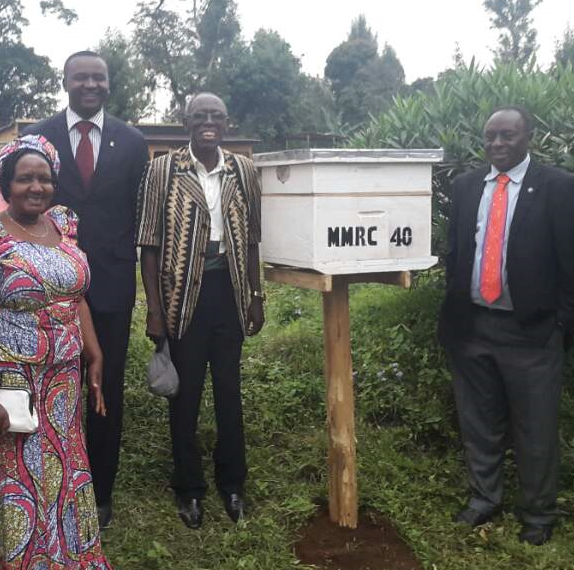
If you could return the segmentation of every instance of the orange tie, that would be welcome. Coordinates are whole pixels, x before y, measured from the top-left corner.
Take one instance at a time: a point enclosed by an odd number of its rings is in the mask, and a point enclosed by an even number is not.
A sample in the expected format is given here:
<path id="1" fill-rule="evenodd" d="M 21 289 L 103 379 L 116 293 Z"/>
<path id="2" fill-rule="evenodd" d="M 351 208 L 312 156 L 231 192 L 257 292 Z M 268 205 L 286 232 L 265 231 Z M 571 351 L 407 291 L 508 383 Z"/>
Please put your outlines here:
<path id="1" fill-rule="evenodd" d="M 484 300 L 490 304 L 497 300 L 502 293 L 502 261 L 504 238 L 508 200 L 507 186 L 510 179 L 506 174 L 501 173 L 496 177 L 497 185 L 493 195 L 488 218 L 488 223 L 484 242 L 480 283 L 480 293 Z"/>

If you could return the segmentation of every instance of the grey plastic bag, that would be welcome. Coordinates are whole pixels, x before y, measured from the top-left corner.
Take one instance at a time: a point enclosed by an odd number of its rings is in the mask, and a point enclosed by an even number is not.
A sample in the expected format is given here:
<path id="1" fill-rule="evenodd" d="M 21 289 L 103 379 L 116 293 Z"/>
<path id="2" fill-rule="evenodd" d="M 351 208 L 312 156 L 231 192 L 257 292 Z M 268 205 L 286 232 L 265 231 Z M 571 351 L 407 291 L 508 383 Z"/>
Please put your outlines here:
<path id="1" fill-rule="evenodd" d="M 171 360 L 168 342 L 164 340 L 163 345 L 159 351 L 155 351 L 152 356 L 148 368 L 148 386 L 151 393 L 168 398 L 174 397 L 178 393 L 179 385 L 179 380 L 177 372 Z"/>

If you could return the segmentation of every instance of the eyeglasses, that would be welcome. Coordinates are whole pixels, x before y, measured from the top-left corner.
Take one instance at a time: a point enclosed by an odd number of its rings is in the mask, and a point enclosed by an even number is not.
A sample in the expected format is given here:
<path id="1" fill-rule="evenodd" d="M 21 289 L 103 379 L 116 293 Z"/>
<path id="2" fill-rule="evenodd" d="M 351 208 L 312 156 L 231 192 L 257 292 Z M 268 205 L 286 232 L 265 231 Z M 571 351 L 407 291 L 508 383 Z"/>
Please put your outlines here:
<path id="1" fill-rule="evenodd" d="M 218 123 L 223 123 L 228 119 L 228 115 L 218 111 L 213 112 L 195 112 L 186 117 L 195 123 L 204 123 L 210 121 Z"/>

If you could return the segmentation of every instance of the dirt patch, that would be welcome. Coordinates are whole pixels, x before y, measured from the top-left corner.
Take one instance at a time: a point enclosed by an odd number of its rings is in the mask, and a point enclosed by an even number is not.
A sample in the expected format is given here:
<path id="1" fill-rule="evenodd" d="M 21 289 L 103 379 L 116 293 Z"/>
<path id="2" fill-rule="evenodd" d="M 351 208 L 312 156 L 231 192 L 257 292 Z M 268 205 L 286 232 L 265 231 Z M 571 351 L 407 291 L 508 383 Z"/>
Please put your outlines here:
<path id="1" fill-rule="evenodd" d="M 403 541 L 390 521 L 378 513 L 364 513 L 360 515 L 357 529 L 345 529 L 331 522 L 327 510 L 323 508 L 301 533 L 301 538 L 295 545 L 295 553 L 302 563 L 316 566 L 322 570 L 422 570 L 422 566 L 408 545 Z"/>

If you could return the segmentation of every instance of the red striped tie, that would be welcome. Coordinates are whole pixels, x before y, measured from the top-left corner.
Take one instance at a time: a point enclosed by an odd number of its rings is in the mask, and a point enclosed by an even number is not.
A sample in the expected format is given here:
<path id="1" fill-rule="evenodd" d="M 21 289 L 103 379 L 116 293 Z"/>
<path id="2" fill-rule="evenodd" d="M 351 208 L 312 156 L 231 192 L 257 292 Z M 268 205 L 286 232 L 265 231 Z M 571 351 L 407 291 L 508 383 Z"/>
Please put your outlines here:
<path id="1" fill-rule="evenodd" d="M 497 177 L 497 184 L 492 199 L 483 249 L 482 264 L 480 280 L 480 293 L 484 300 L 490 304 L 497 300 L 502 293 L 502 259 L 508 200 L 507 186 L 510 179 L 506 174 L 501 173 Z"/>
<path id="2" fill-rule="evenodd" d="M 81 138 L 76 151 L 76 161 L 81 178 L 86 189 L 89 187 L 94 171 L 94 164 L 93 147 L 88 134 L 95 125 L 89 121 L 80 121 L 75 125 L 81 135 Z"/>

